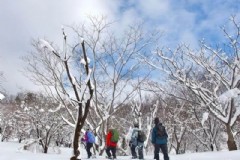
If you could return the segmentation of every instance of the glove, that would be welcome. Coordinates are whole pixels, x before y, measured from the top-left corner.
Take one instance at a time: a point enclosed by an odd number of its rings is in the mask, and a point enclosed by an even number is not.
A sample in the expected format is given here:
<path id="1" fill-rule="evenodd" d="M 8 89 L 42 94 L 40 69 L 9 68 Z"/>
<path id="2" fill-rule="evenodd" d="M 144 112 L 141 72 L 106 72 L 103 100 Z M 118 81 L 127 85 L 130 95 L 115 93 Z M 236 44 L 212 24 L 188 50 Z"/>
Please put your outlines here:
<path id="1" fill-rule="evenodd" d="M 132 145 L 131 140 L 129 143 L 130 148 Z"/>

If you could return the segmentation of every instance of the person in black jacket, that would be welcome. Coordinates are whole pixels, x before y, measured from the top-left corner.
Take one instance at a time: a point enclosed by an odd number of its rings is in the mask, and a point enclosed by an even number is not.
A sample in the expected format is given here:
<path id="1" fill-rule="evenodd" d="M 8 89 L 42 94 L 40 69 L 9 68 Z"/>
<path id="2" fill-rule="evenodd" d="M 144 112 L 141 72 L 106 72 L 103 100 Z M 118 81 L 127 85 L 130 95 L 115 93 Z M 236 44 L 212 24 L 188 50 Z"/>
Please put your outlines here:
<path id="1" fill-rule="evenodd" d="M 162 150 L 164 156 L 164 160 L 169 160 L 168 151 L 167 143 L 168 137 L 168 135 L 166 131 L 164 126 L 160 122 L 158 117 L 154 119 L 155 126 L 154 127 L 152 130 L 152 139 L 151 141 L 154 146 L 154 159 L 159 160 L 159 154 L 161 148 L 161 152 Z"/>

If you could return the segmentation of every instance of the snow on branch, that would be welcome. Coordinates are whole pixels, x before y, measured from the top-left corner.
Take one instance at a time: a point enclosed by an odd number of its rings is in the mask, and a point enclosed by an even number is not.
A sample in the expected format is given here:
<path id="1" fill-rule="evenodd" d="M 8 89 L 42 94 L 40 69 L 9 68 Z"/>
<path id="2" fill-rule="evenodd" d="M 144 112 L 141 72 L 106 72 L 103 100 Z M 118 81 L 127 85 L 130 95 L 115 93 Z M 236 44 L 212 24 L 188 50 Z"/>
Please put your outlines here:
<path id="1" fill-rule="evenodd" d="M 90 69 L 89 68 L 89 73 L 86 78 L 85 80 L 85 84 L 84 82 L 82 89 L 80 93 L 81 101 L 85 93 L 87 86 L 87 84 L 90 80 L 92 70 Z M 93 86 L 90 87 L 93 88 Z"/>
<path id="2" fill-rule="evenodd" d="M 75 125 L 67 120 L 63 115 L 61 116 L 64 121 L 70 126 L 74 128 L 75 128 Z"/>
<path id="3" fill-rule="evenodd" d="M 71 72 L 70 75 L 72 82 L 73 85 L 78 86 L 78 84 L 76 78 L 73 76 L 72 76 Z"/>
<path id="4" fill-rule="evenodd" d="M 84 41 L 84 38 L 82 37 L 80 37 L 80 43 L 81 45 Z"/>
<path id="5" fill-rule="evenodd" d="M 55 49 L 49 44 L 50 43 L 45 40 L 41 39 L 40 39 L 39 43 L 40 41 L 40 47 L 42 48 L 46 48 L 50 50 L 51 52 L 55 52 L 56 53 Z"/>
<path id="6" fill-rule="evenodd" d="M 224 103 L 228 101 L 232 98 L 235 98 L 240 95 L 240 90 L 238 88 L 234 88 L 234 89 L 229 90 L 225 92 L 217 98 L 218 101 Z"/>
<path id="7" fill-rule="evenodd" d="M 81 64 L 86 65 L 86 62 L 83 57 L 80 61 Z M 87 56 L 87 61 L 89 65 L 90 61 L 90 60 Z"/>
<path id="8" fill-rule="evenodd" d="M 55 109 L 54 110 L 50 109 L 49 108 L 49 112 L 53 112 L 52 113 L 56 112 L 60 110 L 62 106 L 61 102 L 58 107 Z"/>
<path id="9" fill-rule="evenodd" d="M 201 122 L 202 126 L 203 126 L 206 120 L 208 119 L 209 113 L 205 112 L 204 114 L 203 112 L 203 117 Z"/>
<path id="10" fill-rule="evenodd" d="M 4 99 L 5 97 L 1 92 L 0 95 L 0 100 Z"/>

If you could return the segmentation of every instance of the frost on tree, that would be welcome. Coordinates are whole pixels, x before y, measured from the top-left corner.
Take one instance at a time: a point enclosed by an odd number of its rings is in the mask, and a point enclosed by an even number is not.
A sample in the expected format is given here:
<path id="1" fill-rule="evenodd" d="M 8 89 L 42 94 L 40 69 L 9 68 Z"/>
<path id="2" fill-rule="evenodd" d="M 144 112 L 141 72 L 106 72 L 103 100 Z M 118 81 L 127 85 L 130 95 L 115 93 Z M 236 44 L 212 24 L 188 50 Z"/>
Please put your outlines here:
<path id="1" fill-rule="evenodd" d="M 67 43 L 67 36 L 63 30 L 63 43 L 64 43 L 62 51 L 53 46 L 53 44 L 46 40 L 41 39 L 34 42 L 33 45 L 36 50 L 28 56 L 24 57 L 25 62 L 29 64 L 26 69 L 29 74 L 29 78 L 37 84 L 44 86 L 47 93 L 52 97 L 60 103 L 56 108 L 51 110 L 51 112 L 59 112 L 60 116 L 64 122 L 75 128 L 73 135 L 73 155 L 72 159 L 76 159 L 80 155 L 79 144 L 79 138 L 90 108 L 92 96 L 93 96 L 93 86 L 90 80 L 91 80 L 92 71 L 90 67 L 90 60 L 87 56 L 85 48 L 85 42 L 83 39 L 73 48 L 69 47 Z M 82 59 L 81 61 L 78 59 Z"/>
<path id="2" fill-rule="evenodd" d="M 196 50 L 191 49 L 188 45 L 184 44 L 180 45 L 175 49 L 158 49 L 152 56 L 151 60 L 147 57 L 143 57 L 144 61 L 152 67 L 166 74 L 167 81 L 168 81 L 179 86 L 185 87 L 191 91 L 198 99 L 198 103 L 202 108 L 206 108 L 210 114 L 217 118 L 225 126 L 228 137 L 227 143 L 229 150 L 236 150 L 237 148 L 233 133 L 235 128 L 240 124 L 236 121 L 240 114 L 238 104 L 237 106 L 237 101 L 239 101 L 239 93 L 240 83 L 239 79 L 240 69 L 240 59 L 239 55 L 240 45 L 239 47 L 240 42 L 239 38 L 240 34 L 239 30 L 240 30 L 239 22 L 236 21 L 236 17 L 232 17 L 230 21 L 233 24 L 229 33 L 223 26 L 222 30 L 227 40 L 225 43 L 224 48 L 208 46 L 204 41 L 201 40 L 200 49 Z M 227 101 L 227 103 L 223 103 L 220 101 Z"/>

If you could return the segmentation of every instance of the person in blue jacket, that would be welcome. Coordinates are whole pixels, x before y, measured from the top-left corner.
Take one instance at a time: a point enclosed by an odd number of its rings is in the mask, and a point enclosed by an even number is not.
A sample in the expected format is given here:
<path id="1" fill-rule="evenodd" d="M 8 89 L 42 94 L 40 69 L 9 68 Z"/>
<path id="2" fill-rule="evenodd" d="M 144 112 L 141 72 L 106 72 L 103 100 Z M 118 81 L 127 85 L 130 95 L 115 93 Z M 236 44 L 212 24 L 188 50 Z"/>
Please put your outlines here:
<path id="1" fill-rule="evenodd" d="M 92 149 L 94 142 L 95 144 L 95 137 L 93 133 L 91 133 L 93 132 L 89 130 L 91 129 L 87 129 L 85 133 L 84 138 L 81 139 L 81 141 L 87 143 L 85 144 L 85 148 L 86 150 L 88 155 L 88 159 L 92 157 L 91 147 Z"/>
<path id="2" fill-rule="evenodd" d="M 152 137 L 151 141 L 154 146 L 154 159 L 159 160 L 159 156 L 160 148 L 164 156 L 164 160 L 169 160 L 168 151 L 167 143 L 168 139 L 168 135 L 165 129 L 165 128 L 160 121 L 158 117 L 157 116 L 154 120 L 155 125 L 153 129 L 152 130 Z"/>

